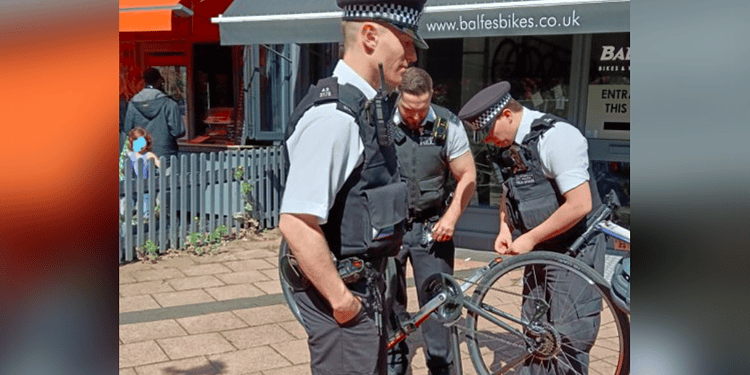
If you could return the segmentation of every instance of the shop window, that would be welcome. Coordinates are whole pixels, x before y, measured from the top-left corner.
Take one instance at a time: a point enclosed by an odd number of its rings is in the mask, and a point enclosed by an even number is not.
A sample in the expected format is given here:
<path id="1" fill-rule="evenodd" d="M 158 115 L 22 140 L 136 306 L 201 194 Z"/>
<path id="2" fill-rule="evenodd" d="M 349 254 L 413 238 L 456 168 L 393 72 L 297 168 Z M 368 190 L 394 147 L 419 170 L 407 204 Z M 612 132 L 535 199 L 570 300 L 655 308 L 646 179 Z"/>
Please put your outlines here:
<path id="1" fill-rule="evenodd" d="M 211 144 L 235 144 L 234 130 L 235 122 L 235 92 L 232 48 L 213 43 L 194 44 L 193 65 L 194 71 L 193 78 L 195 113 L 195 125 L 192 130 L 190 143 Z"/>
<path id="2" fill-rule="evenodd" d="M 246 132 L 247 136 L 255 140 L 255 144 L 265 141 L 279 141 L 283 139 L 285 125 L 291 112 L 292 90 L 294 78 L 292 65 L 299 54 L 293 51 L 296 47 L 291 44 L 261 45 L 246 46 L 246 54 L 252 63 L 245 66 L 250 70 L 245 72 L 248 78 L 245 82 L 247 95 L 245 99 L 247 110 L 246 121 L 248 125 Z"/>
<path id="3" fill-rule="evenodd" d="M 586 116 L 586 137 L 596 141 L 621 143 L 630 139 L 630 33 L 605 33 L 592 35 Z M 618 212 L 618 223 L 629 228 L 630 220 L 630 163 L 613 159 L 603 155 L 599 158 L 611 160 L 592 160 L 592 169 L 596 179 L 599 193 L 603 198 L 611 189 L 616 192 L 622 205 Z"/>
<path id="4" fill-rule="evenodd" d="M 464 38 L 462 48 L 461 79 L 455 87 L 460 91 L 460 104 L 454 108 L 459 108 L 480 90 L 496 82 L 507 81 L 511 84 L 511 95 L 522 105 L 528 108 L 567 118 L 572 114 L 570 96 L 571 67 L 573 39 L 573 35 L 541 35 L 537 36 L 524 36 L 477 38 Z M 496 159 L 500 152 L 499 148 L 485 144 L 469 131 L 470 146 L 477 166 L 477 191 L 471 205 L 486 206 L 497 206 L 502 193 L 502 186 L 495 173 L 495 167 L 491 161 Z M 431 66 L 431 72 L 443 69 L 447 71 L 455 71 L 453 59 L 448 59 L 452 65 L 443 67 Z M 448 107 L 456 100 L 454 94 L 449 92 L 445 96 L 448 100 Z M 431 41 L 430 52 L 434 43 Z"/>
<path id="5" fill-rule="evenodd" d="M 187 76 L 187 68 L 184 66 L 175 65 L 171 66 L 152 66 L 158 70 L 164 79 L 164 90 L 165 94 L 175 100 L 178 104 L 183 123 L 184 124 L 188 124 L 188 106 L 186 98 Z"/>

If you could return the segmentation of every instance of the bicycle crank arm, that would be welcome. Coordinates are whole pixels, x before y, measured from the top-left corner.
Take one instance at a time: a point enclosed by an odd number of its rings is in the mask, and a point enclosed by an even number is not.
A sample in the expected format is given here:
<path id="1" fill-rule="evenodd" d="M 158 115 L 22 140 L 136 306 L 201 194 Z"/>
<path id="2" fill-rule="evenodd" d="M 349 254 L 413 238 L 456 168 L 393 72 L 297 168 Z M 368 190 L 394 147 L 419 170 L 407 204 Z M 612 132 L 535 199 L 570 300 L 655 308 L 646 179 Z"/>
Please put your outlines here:
<path id="1" fill-rule="evenodd" d="M 429 301 L 407 321 L 401 323 L 401 328 L 389 339 L 388 346 L 389 350 L 419 328 L 425 320 L 429 318 L 430 314 L 446 303 L 448 299 L 447 293 L 444 290 Z"/>

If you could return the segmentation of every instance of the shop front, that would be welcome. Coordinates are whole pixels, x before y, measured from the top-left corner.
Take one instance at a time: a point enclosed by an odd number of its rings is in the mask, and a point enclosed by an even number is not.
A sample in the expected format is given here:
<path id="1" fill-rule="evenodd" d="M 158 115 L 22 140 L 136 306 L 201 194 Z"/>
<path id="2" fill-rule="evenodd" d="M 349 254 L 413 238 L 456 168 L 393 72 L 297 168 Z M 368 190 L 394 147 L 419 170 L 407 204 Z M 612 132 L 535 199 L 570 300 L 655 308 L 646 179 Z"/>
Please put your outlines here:
<path id="1" fill-rule="evenodd" d="M 566 118 L 583 132 L 588 140 L 592 166 L 601 196 L 615 188 L 624 207 L 621 213 L 624 225 L 629 226 L 629 121 L 630 45 L 629 41 L 630 3 L 626 0 L 605 1 L 553 0 L 481 1 L 427 0 L 420 23 L 420 34 L 428 41 L 430 49 L 420 51 L 417 65 L 430 72 L 434 82 L 433 102 L 444 106 L 455 112 L 477 92 L 488 85 L 505 79 L 512 84 L 512 94 L 523 105 Z M 290 77 L 284 84 L 290 91 L 283 99 L 281 116 L 288 114 L 310 84 L 331 73 L 335 63 L 340 39 L 340 12 L 334 1 L 326 0 L 300 2 L 235 0 L 224 13 L 211 20 L 219 25 L 222 45 L 242 45 L 246 49 L 258 49 L 261 43 L 296 56 L 282 65 L 288 65 Z M 501 187 L 487 158 L 499 150 L 471 138 L 471 145 L 477 165 L 478 183 L 477 193 L 457 226 L 456 246 L 480 249 L 491 249 L 498 226 L 498 206 Z"/>
<path id="2" fill-rule="evenodd" d="M 141 74 L 147 67 L 156 67 L 165 79 L 164 92 L 179 103 L 187 134 L 178 140 L 179 152 L 210 152 L 251 147 L 253 145 L 269 145 L 280 140 L 279 132 L 269 125 L 273 120 L 265 114 L 274 110 L 252 85 L 246 84 L 245 74 L 272 97 L 279 91 L 275 86 L 285 72 L 281 68 L 280 57 L 273 51 L 242 46 L 225 46 L 220 43 L 219 27 L 211 22 L 211 18 L 225 11 L 232 0 L 120 0 L 120 95 L 121 107 L 143 88 Z"/>

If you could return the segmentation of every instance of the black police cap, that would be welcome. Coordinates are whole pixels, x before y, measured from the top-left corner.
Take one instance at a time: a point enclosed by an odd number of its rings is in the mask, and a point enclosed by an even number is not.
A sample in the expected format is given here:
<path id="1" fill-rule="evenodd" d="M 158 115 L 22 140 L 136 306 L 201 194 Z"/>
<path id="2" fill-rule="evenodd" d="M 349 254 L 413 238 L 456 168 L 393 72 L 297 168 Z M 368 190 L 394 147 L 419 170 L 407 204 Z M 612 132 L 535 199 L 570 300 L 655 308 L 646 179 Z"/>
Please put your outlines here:
<path id="1" fill-rule="evenodd" d="M 337 5 L 344 10 L 344 14 L 342 18 L 345 21 L 360 21 L 371 20 L 384 21 L 388 22 L 411 37 L 418 48 L 427 49 L 428 45 L 418 33 L 418 24 L 420 19 L 424 4 L 427 0 L 384 0 L 380 1 L 374 0 L 337 0 Z"/>
<path id="2" fill-rule="evenodd" d="M 458 115 L 468 126 L 471 130 L 480 130 L 485 128 L 492 123 L 496 117 L 508 103 L 511 98 L 510 93 L 510 85 L 506 80 L 492 85 L 480 91 L 471 98 L 461 109 Z"/>

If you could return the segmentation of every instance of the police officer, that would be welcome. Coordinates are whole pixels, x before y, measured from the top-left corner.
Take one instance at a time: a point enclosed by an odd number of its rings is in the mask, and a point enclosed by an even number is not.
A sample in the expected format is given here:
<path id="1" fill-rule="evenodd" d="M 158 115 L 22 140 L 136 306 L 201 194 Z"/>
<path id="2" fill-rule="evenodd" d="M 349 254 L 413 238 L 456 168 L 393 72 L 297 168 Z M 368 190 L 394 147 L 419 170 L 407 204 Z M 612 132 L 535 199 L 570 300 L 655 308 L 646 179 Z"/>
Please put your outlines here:
<path id="1" fill-rule="evenodd" d="M 501 160 L 495 160 L 502 168 L 503 193 L 500 204 L 500 226 L 493 250 L 501 254 L 521 254 L 537 249 L 567 253 L 581 260 L 601 273 L 604 266 L 604 236 L 600 234 L 587 243 L 584 251 L 569 252 L 568 247 L 585 229 L 587 215 L 601 203 L 590 173 L 586 140 L 579 130 L 561 118 L 523 107 L 510 96 L 510 83 L 499 82 L 480 91 L 466 103 L 458 114 L 469 128 L 479 132 L 484 141 L 503 148 Z M 562 274 L 546 274 L 545 281 L 534 280 L 533 275 L 541 275 L 545 270 L 541 268 L 527 271 L 524 281 L 524 296 L 538 288 L 545 288 L 550 309 L 546 317 L 559 328 L 564 341 L 570 345 L 563 345 L 568 366 L 552 365 L 536 358 L 527 360 L 523 365 L 521 374 L 547 374 L 588 373 L 589 352 L 597 334 L 600 320 L 597 307 L 601 302 L 593 288 L 587 285 L 569 285 L 581 279 Z M 532 299 L 524 299 L 523 313 L 528 319 L 535 313 Z M 555 293 L 559 289 L 581 291 L 574 296 Z M 514 240 L 511 228 L 515 228 L 520 234 Z M 577 301 L 571 309 L 574 297 Z"/>
<path id="2" fill-rule="evenodd" d="M 395 259 L 396 273 L 393 313 L 390 322 L 397 328 L 399 319 L 403 320 L 406 316 L 406 259 L 411 260 L 420 308 L 430 300 L 423 289 L 424 281 L 431 275 L 438 273 L 452 274 L 455 249 L 452 239 L 456 223 L 475 191 L 476 172 L 466 133 L 458 117 L 445 108 L 431 103 L 433 89 L 432 80 L 428 73 L 420 68 L 412 67 L 407 70 L 399 87 L 399 99 L 393 121 L 399 128 L 395 137 L 398 158 L 402 175 L 408 182 L 410 193 L 410 211 L 409 220 L 411 228 L 404 237 L 402 248 Z M 449 374 L 452 363 L 449 328 L 434 320 L 427 320 L 422 324 L 421 329 L 425 344 L 427 365 L 431 375 Z M 405 340 L 389 351 L 389 375 L 404 375 L 408 367 L 408 348 Z M 447 204 L 446 182 L 449 172 L 456 178 L 456 185 L 451 203 Z"/>
<path id="3" fill-rule="evenodd" d="M 416 59 L 415 47 L 428 47 L 417 33 L 417 26 L 425 0 L 395 1 L 336 0 L 344 11 L 342 26 L 344 52 L 331 77 L 322 80 L 308 92 L 292 114 L 287 132 L 287 155 L 290 165 L 283 198 L 279 226 L 302 272 L 312 285 L 308 289 L 293 293 L 307 331 L 312 374 L 384 374 L 386 370 L 386 342 L 383 299 L 384 282 L 382 275 L 387 257 L 396 253 L 400 246 L 407 213 L 408 191 L 398 172 L 395 149 L 384 121 L 392 115 L 393 105 L 379 99 L 378 89 L 382 89 L 379 68 L 381 63 L 385 85 L 390 88 L 397 88 L 405 71 Z M 365 262 L 368 270 L 360 280 L 346 284 L 340 276 L 332 257 L 339 262 L 355 258 Z"/>

